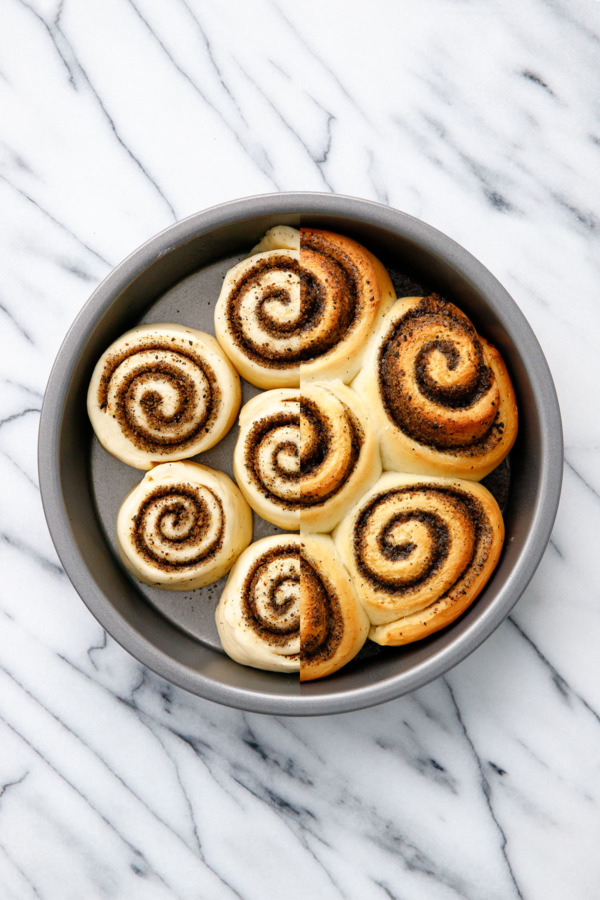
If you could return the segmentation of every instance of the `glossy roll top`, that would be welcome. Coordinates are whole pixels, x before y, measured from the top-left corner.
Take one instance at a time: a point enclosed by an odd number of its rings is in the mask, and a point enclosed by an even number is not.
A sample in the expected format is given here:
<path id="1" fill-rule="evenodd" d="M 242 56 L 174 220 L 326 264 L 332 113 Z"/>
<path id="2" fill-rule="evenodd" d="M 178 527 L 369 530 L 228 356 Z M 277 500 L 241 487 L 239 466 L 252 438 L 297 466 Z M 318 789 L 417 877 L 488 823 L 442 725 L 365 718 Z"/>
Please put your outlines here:
<path id="1" fill-rule="evenodd" d="M 479 480 L 497 466 L 509 452 L 516 438 L 518 419 L 515 395 L 506 367 L 498 351 L 479 335 L 468 318 L 454 305 L 434 295 L 425 298 L 411 297 L 398 300 L 383 319 L 369 346 L 364 366 L 352 385 L 370 409 L 380 434 L 382 460 L 385 468 L 402 471 L 446 475 Z"/>
<path id="2" fill-rule="evenodd" d="M 446 478 L 385 473 L 381 478 L 337 528 L 334 537 L 340 555 L 350 572 L 360 599 L 372 623 L 369 637 L 380 644 L 399 645 L 421 639 L 448 625 L 467 609 L 486 584 L 499 558 L 504 538 L 504 525 L 498 505 L 487 489 L 477 483 Z"/>
<path id="3" fill-rule="evenodd" d="M 301 441 L 300 518 L 302 532 L 330 532 L 358 498 L 379 478 L 381 467 L 377 439 L 369 416 L 359 397 L 340 381 L 324 383 L 303 384 L 300 423 Z"/>
<path id="4" fill-rule="evenodd" d="M 240 431 L 234 455 L 234 471 L 236 479 L 251 506 L 264 518 L 285 529 L 327 532 L 333 528 L 364 490 L 372 485 L 381 472 L 377 441 L 369 418 L 359 398 L 341 382 L 304 385 L 301 390 L 289 389 L 267 392 L 254 398 L 243 407 L 240 417 Z"/>
<path id="5" fill-rule="evenodd" d="M 241 396 L 239 377 L 214 338 L 206 333 L 176 324 L 153 324 L 134 328 L 115 341 L 103 354 L 95 368 L 88 391 L 87 406 L 91 423 L 100 442 L 108 452 L 124 462 L 139 469 L 150 469 L 153 464 L 190 457 L 212 446 L 220 440 L 233 424 L 239 408 Z"/>
<path id="6" fill-rule="evenodd" d="M 375 256 L 353 239 L 327 231 L 301 228 L 300 261 L 302 269 L 302 308 L 306 323 L 303 334 L 303 353 L 301 369 L 302 384 L 306 380 L 339 379 L 347 383 L 358 371 L 369 335 L 383 312 L 395 298 L 395 292 L 387 271 Z"/>
<path id="7" fill-rule="evenodd" d="M 117 520 L 117 543 L 124 563 L 139 581 L 172 590 L 191 590 L 216 581 L 228 571 L 252 537 L 251 511 L 236 485 L 224 474 L 192 462 L 176 462 L 156 466 L 128 493 L 121 506 Z"/>

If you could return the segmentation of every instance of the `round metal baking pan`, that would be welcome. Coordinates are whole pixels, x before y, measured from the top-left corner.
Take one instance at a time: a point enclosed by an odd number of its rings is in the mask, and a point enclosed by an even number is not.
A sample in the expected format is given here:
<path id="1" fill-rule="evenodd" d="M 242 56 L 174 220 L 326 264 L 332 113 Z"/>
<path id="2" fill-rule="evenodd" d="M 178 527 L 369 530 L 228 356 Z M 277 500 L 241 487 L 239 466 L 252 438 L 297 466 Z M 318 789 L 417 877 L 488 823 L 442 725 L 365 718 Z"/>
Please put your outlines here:
<path id="1" fill-rule="evenodd" d="M 354 710 L 398 697 L 440 676 L 478 647 L 506 617 L 532 578 L 547 544 L 559 501 L 563 461 L 560 414 L 552 378 L 538 342 L 517 305 L 488 270 L 454 241 L 417 219 L 373 202 L 330 194 L 288 193 L 252 197 L 223 204 L 183 220 L 151 239 L 112 271 L 85 305 L 64 340 L 51 373 L 44 400 L 39 433 L 39 468 L 42 499 L 51 535 L 66 572 L 86 605 L 108 632 L 137 659 L 176 685 L 209 699 L 246 710 L 285 715 L 314 715 Z M 114 550 L 114 520 L 123 495 L 143 474 L 113 459 L 99 447 L 87 419 L 85 398 L 93 367 L 104 349 L 120 334 L 140 321 L 177 321 L 211 331 L 214 306 L 225 271 L 255 244 L 267 228 L 275 224 L 310 225 L 346 234 L 366 245 L 391 269 L 399 295 L 436 290 L 466 311 L 478 328 L 503 353 L 517 392 L 520 415 L 519 438 L 511 456 L 511 484 L 505 511 L 506 541 L 501 561 L 482 595 L 456 623 L 421 642 L 401 648 L 383 648 L 370 644 L 350 665 L 325 680 L 300 684 L 296 678 L 238 666 L 221 652 L 213 620 L 220 584 L 187 595 L 143 588 L 124 571 Z M 202 459 L 204 463 L 230 471 L 236 429 Z M 255 518 L 255 539 L 276 529 Z M 245 400 L 255 391 L 246 384 Z"/>

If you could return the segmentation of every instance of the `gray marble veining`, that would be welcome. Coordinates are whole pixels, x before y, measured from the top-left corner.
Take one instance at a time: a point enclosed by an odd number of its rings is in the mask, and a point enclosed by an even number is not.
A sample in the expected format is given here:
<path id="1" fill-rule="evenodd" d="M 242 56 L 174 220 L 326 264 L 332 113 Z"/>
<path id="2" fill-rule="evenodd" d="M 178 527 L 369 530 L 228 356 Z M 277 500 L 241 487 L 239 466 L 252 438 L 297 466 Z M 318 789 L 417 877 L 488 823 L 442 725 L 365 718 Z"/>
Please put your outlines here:
<path id="1" fill-rule="evenodd" d="M 595 386 L 600 285 L 600 4 L 594 0 L 412 0 L 338 4 L 191 0 L 1 0 L 0 59 L 0 561 L 0 896 L 8 898 L 335 898 L 587 900 L 600 895 L 600 572 L 597 563 L 600 522 L 600 420 Z M 234 197 L 284 189 L 333 191 L 376 199 L 422 218 L 458 240 L 487 265 L 512 293 L 536 331 L 555 376 L 564 418 L 567 462 L 561 507 L 549 549 L 521 603 L 494 636 L 447 677 L 408 697 L 370 710 L 322 719 L 282 720 L 221 708 L 175 689 L 130 658 L 92 619 L 63 574 L 43 521 L 36 474 L 37 421 L 45 382 L 60 341 L 78 309 L 108 270 L 153 233 L 196 210 Z"/>

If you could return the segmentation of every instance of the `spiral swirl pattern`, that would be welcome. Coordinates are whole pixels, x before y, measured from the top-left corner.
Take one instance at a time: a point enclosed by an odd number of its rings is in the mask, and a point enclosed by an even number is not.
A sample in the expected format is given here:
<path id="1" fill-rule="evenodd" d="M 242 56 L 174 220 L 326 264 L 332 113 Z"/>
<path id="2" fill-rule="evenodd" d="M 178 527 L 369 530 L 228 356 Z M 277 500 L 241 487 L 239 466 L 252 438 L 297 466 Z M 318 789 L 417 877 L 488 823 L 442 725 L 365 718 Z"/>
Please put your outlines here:
<path id="1" fill-rule="evenodd" d="M 301 232 L 300 261 L 302 268 L 302 306 L 307 320 L 302 337 L 303 353 L 301 367 L 302 382 L 337 378 L 347 383 L 358 371 L 369 335 L 378 319 L 396 296 L 388 274 L 382 264 L 365 248 L 352 239 L 327 231 L 303 228 Z"/>
<path id="2" fill-rule="evenodd" d="M 356 510 L 341 524 L 336 540 L 341 555 L 356 580 L 357 590 L 372 623 L 371 638 L 381 643 L 404 643 L 421 638 L 443 627 L 455 618 L 474 600 L 485 584 L 498 560 L 504 536 L 502 517 L 494 499 L 483 486 L 470 482 L 439 478 L 416 478 L 387 472 Z"/>
<path id="3" fill-rule="evenodd" d="M 314 536 L 303 536 L 300 565 L 301 573 L 301 623 L 300 627 L 301 645 L 300 679 L 304 682 L 329 675 L 348 663 L 358 652 L 366 640 L 369 626 L 368 619 L 359 603 L 347 572 L 340 561 L 331 538 L 322 535 Z"/>
<path id="4" fill-rule="evenodd" d="M 376 439 L 365 411 L 353 391 L 340 383 L 326 384 L 312 384 L 297 391 L 290 389 L 267 392 L 253 399 L 243 408 L 240 418 L 240 433 L 234 456 L 234 470 L 236 478 L 249 503 L 260 515 L 283 528 L 328 531 L 334 526 L 361 491 L 370 486 L 381 473 Z"/>
<path id="5" fill-rule="evenodd" d="M 238 280 L 228 299 L 228 312 L 230 329 L 233 338 L 249 357 L 261 365 L 276 368 L 287 368 L 290 362 L 299 362 L 302 354 L 300 335 L 305 318 L 301 307 L 300 292 L 301 270 L 299 261 L 294 255 L 295 251 L 274 251 L 255 259 Z"/>
<path id="6" fill-rule="evenodd" d="M 222 545 L 225 525 L 222 503 L 213 491 L 202 485 L 183 484 L 178 486 L 158 487 L 147 495 L 133 520 L 132 537 L 137 553 L 150 564 L 166 572 L 177 572 L 190 568 L 194 569 L 203 562 L 214 557 Z"/>
<path id="7" fill-rule="evenodd" d="M 243 608 L 246 621 L 260 639 L 278 652 L 286 656 L 296 656 L 299 650 L 300 606 L 300 562 L 298 548 L 292 544 L 281 543 L 275 548 L 271 548 L 256 560 L 247 575 L 243 591 Z"/>
<path id="8" fill-rule="evenodd" d="M 481 440 L 498 441 L 499 433 L 489 434 L 499 406 L 499 388 L 485 359 L 482 344 L 469 320 L 453 306 L 433 295 L 424 299 L 396 323 L 380 352 L 379 375 L 383 399 L 390 416 L 399 427 L 415 439 L 442 449 L 476 444 L 478 452 L 482 452 Z"/>
<path id="9" fill-rule="evenodd" d="M 500 463 L 512 447 L 517 431 L 517 411 L 513 388 L 500 354 L 478 334 L 469 319 L 452 304 L 435 295 L 423 298 L 405 298 L 397 302 L 373 340 L 367 364 L 353 385 L 374 410 L 382 433 L 382 454 L 385 467 L 405 471 L 456 475 L 478 480 Z"/>
<path id="10" fill-rule="evenodd" d="M 349 576 L 340 561 L 331 538 L 323 535 L 301 537 L 290 533 L 258 540 L 243 553 L 232 570 L 216 612 L 216 623 L 224 649 L 236 661 L 252 667 L 285 672 L 300 672 L 301 681 L 319 678 L 337 670 L 355 656 L 366 640 L 369 626 L 368 618 L 358 601 Z"/>
<path id="11" fill-rule="evenodd" d="M 283 528 L 296 529 L 300 527 L 300 399 L 299 390 L 283 389 L 267 392 L 254 398 L 244 406 L 240 415 L 240 432 L 234 454 L 234 472 L 236 480 L 249 503 L 261 516 Z"/>
<path id="12" fill-rule="evenodd" d="M 359 366 L 358 351 L 362 349 L 368 333 L 378 314 L 384 293 L 387 299 L 394 295 L 391 283 L 381 264 L 356 242 L 327 232 L 302 229 L 298 238 L 299 249 L 280 248 L 254 254 L 234 267 L 227 273 L 215 313 L 215 329 L 219 341 L 243 376 L 257 386 L 266 388 L 299 386 L 300 376 L 313 378 L 340 365 L 347 381 Z"/>
<path id="13" fill-rule="evenodd" d="M 108 451 L 138 468 L 149 468 L 153 461 L 162 461 L 190 456 L 215 444 L 231 425 L 239 406 L 240 395 L 239 378 L 213 338 L 201 332 L 175 325 L 142 326 L 124 335 L 107 350 L 96 367 L 88 396 L 88 410 L 96 433 Z"/>
<path id="14" fill-rule="evenodd" d="M 265 538 L 254 543 L 242 554 L 231 572 L 216 611 L 216 623 L 224 649 L 233 659 L 245 665 L 275 671 L 298 672 L 300 665 L 300 617 L 301 543 L 297 535 L 285 534 Z"/>
<path id="15" fill-rule="evenodd" d="M 223 474 L 194 463 L 182 462 L 157 465 L 130 493 L 123 502 L 117 519 L 117 539 L 125 563 L 141 581 L 179 590 L 201 586 L 217 579 L 227 570 L 251 538 L 251 516 L 249 508 L 235 485 Z"/>

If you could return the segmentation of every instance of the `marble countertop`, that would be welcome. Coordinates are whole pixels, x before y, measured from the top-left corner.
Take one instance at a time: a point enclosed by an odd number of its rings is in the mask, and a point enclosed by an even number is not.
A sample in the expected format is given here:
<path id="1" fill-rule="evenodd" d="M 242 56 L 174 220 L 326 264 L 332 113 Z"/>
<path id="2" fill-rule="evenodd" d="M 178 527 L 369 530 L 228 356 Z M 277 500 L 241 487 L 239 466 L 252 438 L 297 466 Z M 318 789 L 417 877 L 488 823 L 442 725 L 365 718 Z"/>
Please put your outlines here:
<path id="1" fill-rule="evenodd" d="M 600 260 L 600 4 L 594 0 L 374 0 L 348 3 L 191 0 L 3 0 L 0 36 L 0 379 L 0 896 L 4 898 L 301 898 L 590 900 L 600 895 L 600 572 L 597 559 L 600 524 L 600 419 L 593 381 L 598 359 Z M 277 190 L 331 191 L 375 199 L 418 216 L 453 237 L 484 262 L 512 293 L 537 333 L 555 377 L 564 419 L 566 460 L 562 501 L 552 539 L 539 570 L 511 616 L 479 650 L 445 677 L 409 696 L 370 710 L 325 718 L 283 719 L 225 709 L 174 688 L 138 663 L 108 637 L 76 595 L 59 564 L 44 522 L 37 483 L 36 437 L 42 393 L 54 356 L 75 314 L 110 268 L 150 236 L 189 213 L 232 198 Z"/>

